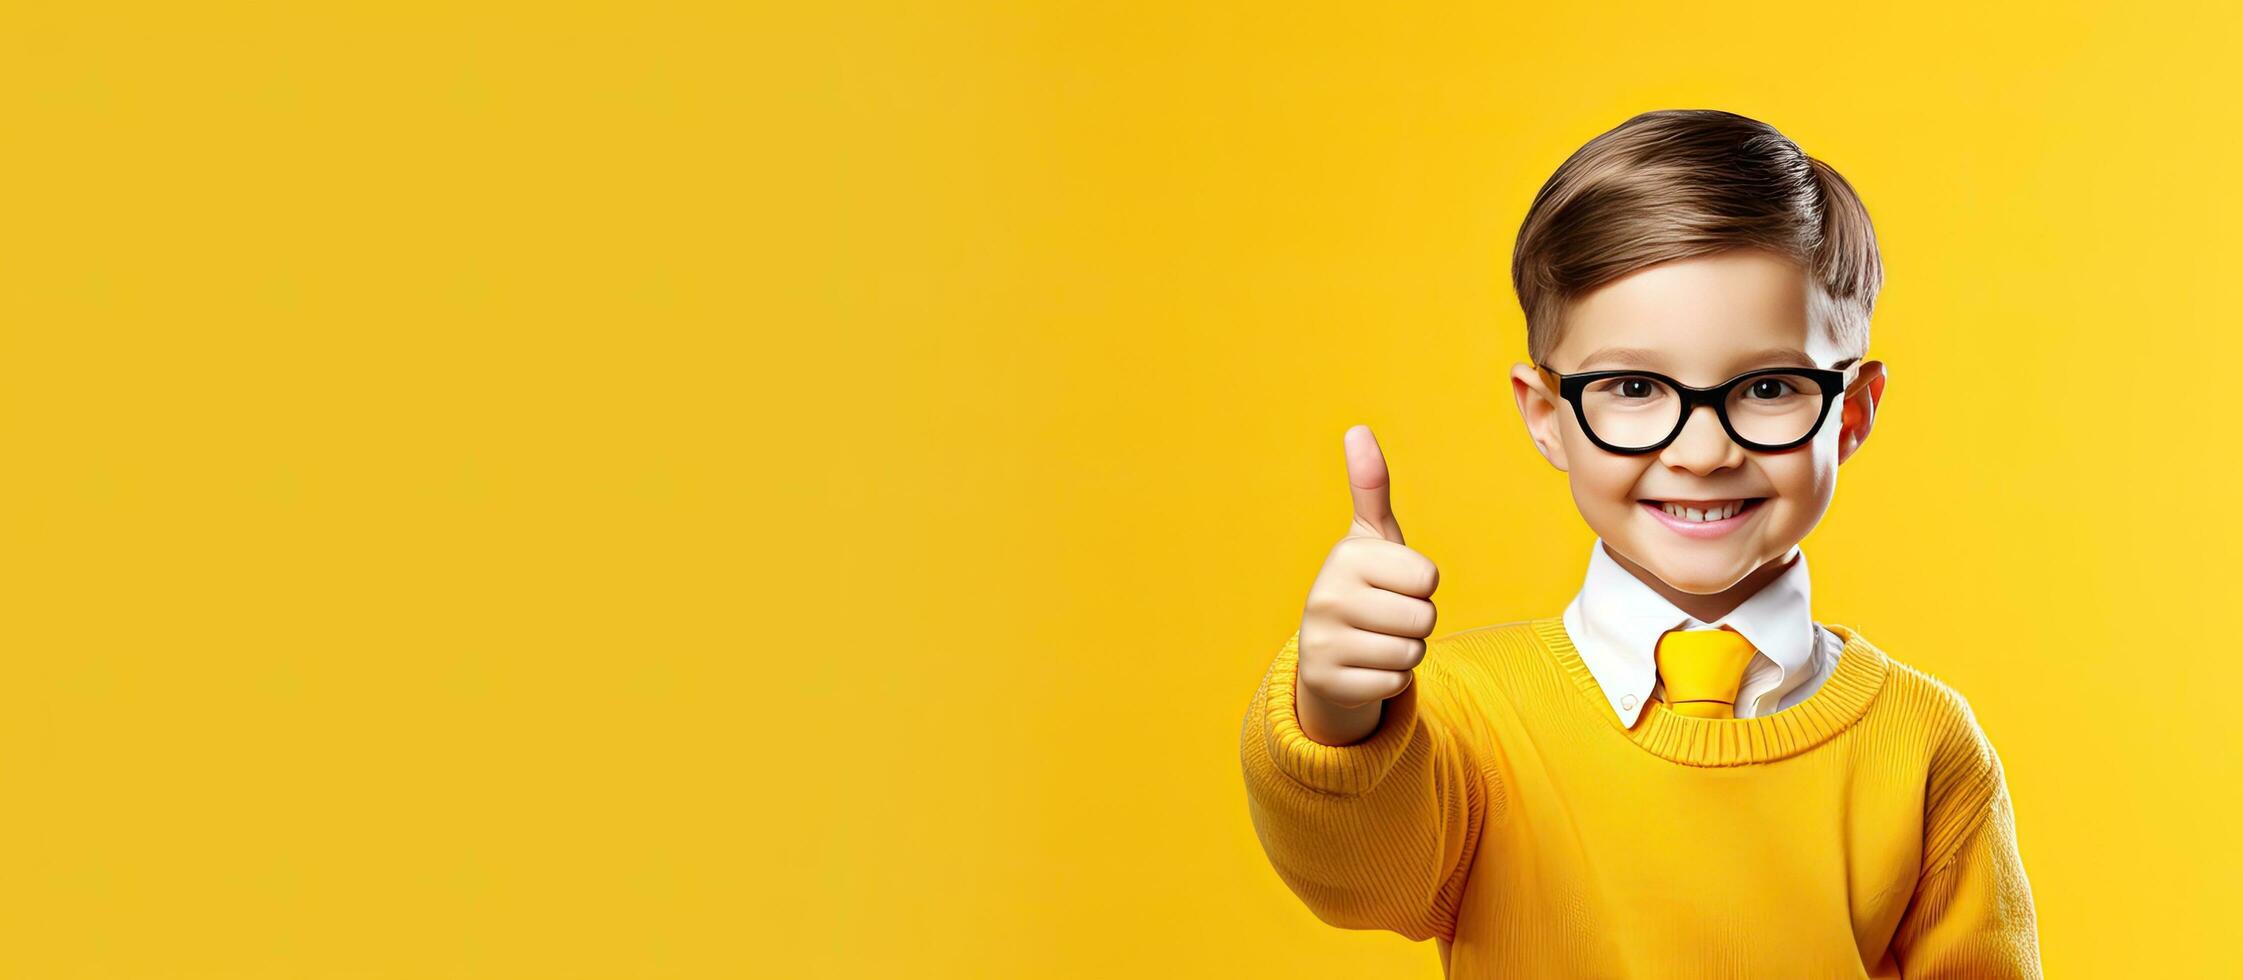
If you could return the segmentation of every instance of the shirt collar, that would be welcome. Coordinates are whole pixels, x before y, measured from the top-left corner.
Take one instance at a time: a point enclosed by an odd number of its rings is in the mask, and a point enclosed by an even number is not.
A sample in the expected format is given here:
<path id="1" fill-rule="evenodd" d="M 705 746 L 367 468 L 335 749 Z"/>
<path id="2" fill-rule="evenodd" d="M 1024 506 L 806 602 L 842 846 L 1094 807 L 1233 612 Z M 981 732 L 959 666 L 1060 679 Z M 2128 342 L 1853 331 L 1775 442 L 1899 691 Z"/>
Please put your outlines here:
<path id="1" fill-rule="evenodd" d="M 1709 624 L 1679 609 L 1611 557 L 1600 536 L 1593 546 L 1582 588 L 1565 610 L 1563 623 L 1576 648 L 1625 726 L 1632 727 L 1649 699 L 1657 681 L 1656 654 L 1658 638 L 1669 630 L 1730 626 L 1745 637 L 1779 672 L 1779 690 L 1808 665 L 1814 652 L 1815 628 L 1811 615 L 1811 580 L 1803 550 L 1794 545 L 1792 566 L 1729 613 Z"/>

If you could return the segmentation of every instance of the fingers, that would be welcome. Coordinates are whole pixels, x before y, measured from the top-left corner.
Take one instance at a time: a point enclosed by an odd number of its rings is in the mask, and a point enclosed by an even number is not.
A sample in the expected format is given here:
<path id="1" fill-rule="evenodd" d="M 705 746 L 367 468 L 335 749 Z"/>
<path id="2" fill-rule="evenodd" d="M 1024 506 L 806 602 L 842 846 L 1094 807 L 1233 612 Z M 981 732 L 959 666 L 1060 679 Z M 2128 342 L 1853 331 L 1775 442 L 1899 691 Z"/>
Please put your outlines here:
<path id="1" fill-rule="evenodd" d="M 1437 620 L 1437 609 L 1432 602 L 1376 588 L 1365 588 L 1358 594 L 1341 603 L 1335 613 L 1336 620 L 1357 629 L 1403 638 L 1425 638 L 1431 635 Z"/>
<path id="2" fill-rule="evenodd" d="M 1422 638 L 1392 635 L 1355 629 L 1332 629 L 1327 636 L 1319 637 L 1325 656 L 1317 659 L 1332 664 L 1387 671 L 1410 671 L 1423 661 L 1428 651 L 1428 642 Z"/>
<path id="3" fill-rule="evenodd" d="M 1313 677 L 1309 666 L 1303 665 L 1299 680 L 1304 685 L 1312 685 L 1318 696 L 1333 704 L 1350 708 L 1392 698 L 1414 684 L 1414 674 L 1406 670 L 1382 670 L 1334 664 L 1316 668 Z"/>
<path id="4" fill-rule="evenodd" d="M 1342 539 L 1335 547 L 1337 561 L 1353 571 L 1363 582 L 1380 589 L 1422 599 L 1430 599 L 1439 585 L 1439 569 L 1431 559 L 1409 547 L 1377 538 L 1352 537 Z"/>
<path id="5" fill-rule="evenodd" d="M 1389 474 L 1383 455 L 1375 437 L 1367 426 L 1357 425 L 1347 430 L 1342 438 L 1353 504 L 1354 521 L 1364 535 L 1374 535 L 1398 544 L 1405 542 L 1391 506 Z"/>
<path id="6" fill-rule="evenodd" d="M 1307 619 L 1316 625 L 1326 627 L 1316 639 L 1327 642 L 1348 633 L 1367 633 L 1405 641 L 1422 640 L 1433 633 L 1438 617 L 1437 607 L 1430 601 L 1359 583 L 1337 583 L 1313 592 L 1306 609 Z M 1403 648 L 1389 644 L 1389 648 L 1398 650 Z"/>

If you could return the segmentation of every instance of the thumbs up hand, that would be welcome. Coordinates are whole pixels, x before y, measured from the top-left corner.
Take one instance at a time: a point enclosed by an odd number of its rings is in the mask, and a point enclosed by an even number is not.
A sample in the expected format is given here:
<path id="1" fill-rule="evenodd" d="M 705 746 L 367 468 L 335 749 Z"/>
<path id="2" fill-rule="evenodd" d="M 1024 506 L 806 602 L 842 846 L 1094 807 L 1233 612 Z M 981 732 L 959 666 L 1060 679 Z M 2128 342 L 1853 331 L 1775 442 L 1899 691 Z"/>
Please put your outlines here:
<path id="1" fill-rule="evenodd" d="M 1430 600 L 1439 580 L 1434 562 L 1406 545 L 1391 506 L 1389 475 L 1382 452 L 1368 427 L 1355 425 L 1342 436 L 1354 513 L 1350 528 L 1331 551 L 1310 590 L 1299 634 L 1296 707 L 1303 732 L 1322 744 L 1343 745 L 1361 741 L 1378 728 L 1385 700 L 1404 692 L 1413 681 L 1412 669 L 1426 656 L 1426 641 L 1436 622 L 1436 609 Z"/>

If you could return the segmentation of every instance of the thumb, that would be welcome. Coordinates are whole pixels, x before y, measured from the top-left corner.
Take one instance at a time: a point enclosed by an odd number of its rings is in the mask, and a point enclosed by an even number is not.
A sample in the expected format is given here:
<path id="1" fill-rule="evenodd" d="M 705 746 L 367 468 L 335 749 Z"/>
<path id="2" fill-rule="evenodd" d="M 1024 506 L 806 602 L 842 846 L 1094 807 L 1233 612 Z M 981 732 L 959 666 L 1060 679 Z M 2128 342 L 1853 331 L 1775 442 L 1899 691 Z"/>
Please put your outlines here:
<path id="1" fill-rule="evenodd" d="M 1367 426 L 1358 425 L 1347 430 L 1343 439 L 1357 533 L 1374 534 L 1396 543 L 1404 543 L 1402 532 L 1391 508 L 1389 475 L 1383 455 L 1377 441 Z"/>

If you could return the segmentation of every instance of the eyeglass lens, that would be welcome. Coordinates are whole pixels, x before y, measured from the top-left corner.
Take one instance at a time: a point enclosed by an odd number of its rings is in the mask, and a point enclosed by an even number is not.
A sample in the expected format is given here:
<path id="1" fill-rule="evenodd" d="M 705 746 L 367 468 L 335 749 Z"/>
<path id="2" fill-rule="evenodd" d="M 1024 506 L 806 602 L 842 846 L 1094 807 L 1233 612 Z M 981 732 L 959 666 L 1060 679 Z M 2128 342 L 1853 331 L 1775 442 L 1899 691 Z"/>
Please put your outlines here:
<path id="1" fill-rule="evenodd" d="M 1600 379 L 1587 385 L 1581 392 L 1581 406 L 1589 429 L 1602 441 L 1623 448 L 1642 448 L 1658 443 L 1676 430 L 1685 403 L 1679 392 L 1655 377 L 1633 375 Z M 1751 442 L 1775 446 L 1805 438 L 1821 413 L 1825 396 L 1815 380 L 1803 375 L 1769 374 L 1752 377 L 1733 388 L 1726 399 L 1727 416 L 1739 436 Z"/>

